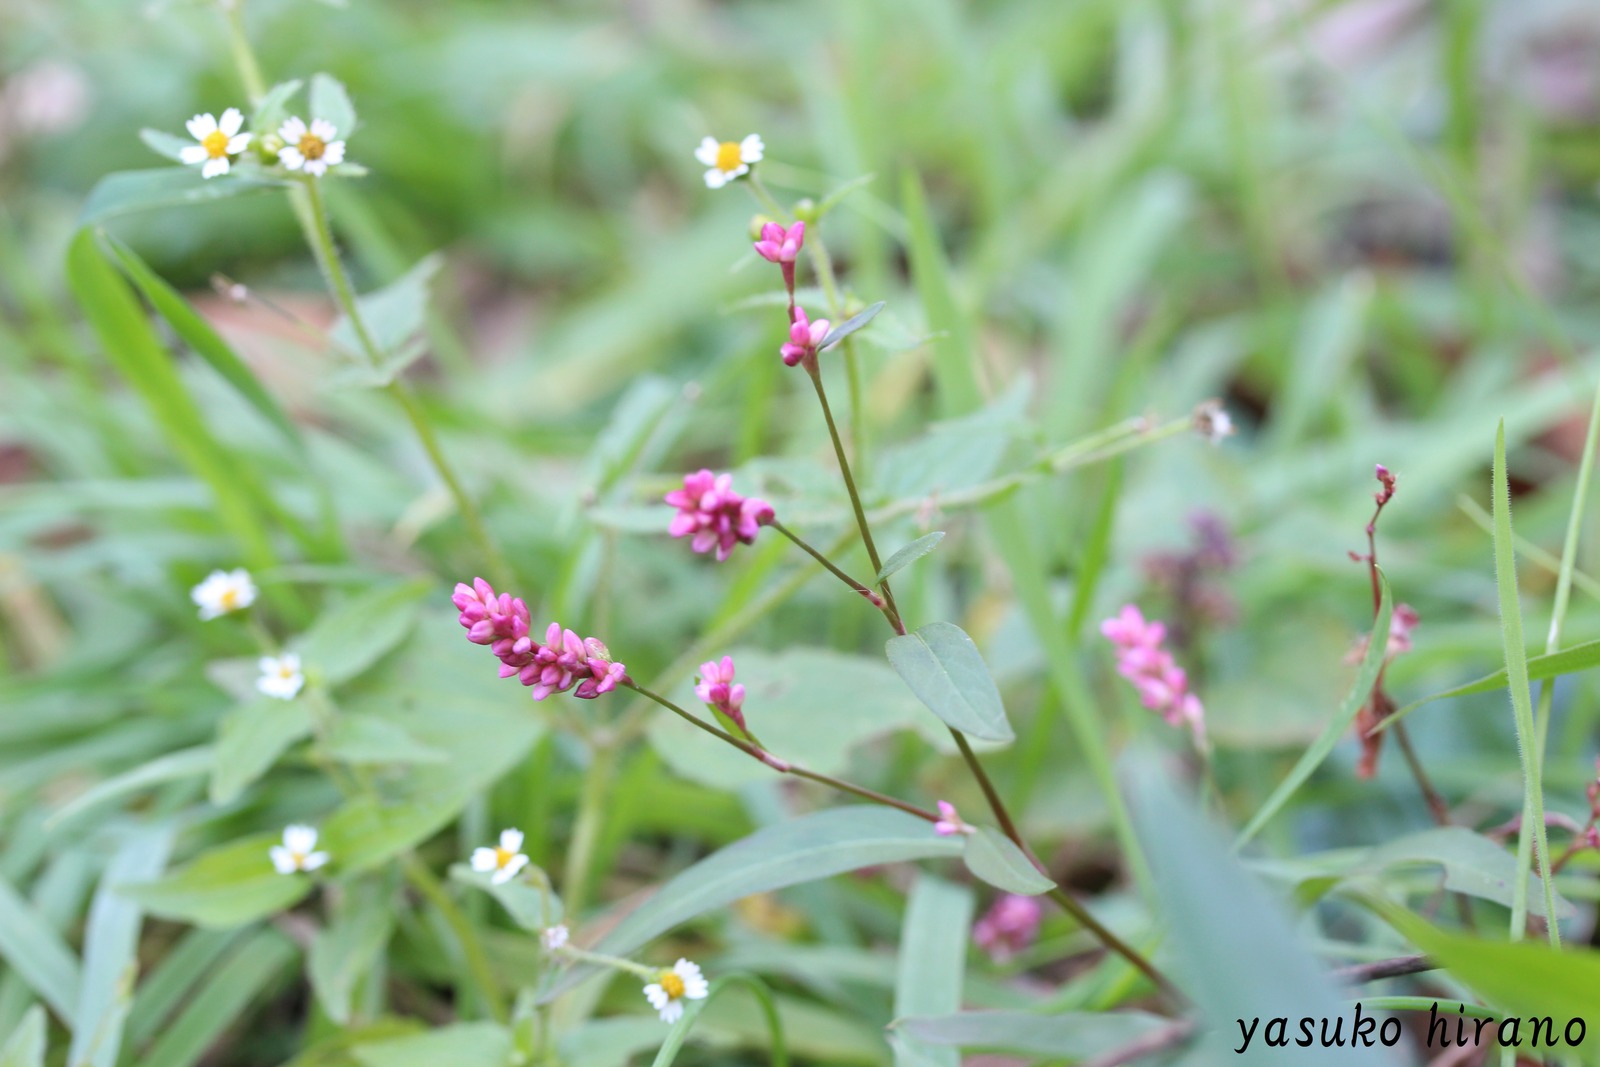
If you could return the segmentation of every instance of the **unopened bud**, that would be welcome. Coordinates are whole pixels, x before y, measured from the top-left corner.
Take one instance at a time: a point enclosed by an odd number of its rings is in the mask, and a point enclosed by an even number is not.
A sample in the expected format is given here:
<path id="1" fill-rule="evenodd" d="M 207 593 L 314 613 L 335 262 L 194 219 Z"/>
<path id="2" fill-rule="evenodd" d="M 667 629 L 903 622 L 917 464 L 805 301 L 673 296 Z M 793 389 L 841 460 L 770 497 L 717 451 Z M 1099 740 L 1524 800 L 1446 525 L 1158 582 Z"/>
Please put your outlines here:
<path id="1" fill-rule="evenodd" d="M 809 226 L 815 224 L 820 217 L 818 206 L 812 198 L 803 198 L 796 202 L 793 209 L 797 220 L 804 222 Z"/>
<path id="2" fill-rule="evenodd" d="M 758 213 L 752 217 L 749 223 L 749 232 L 750 240 L 757 241 L 761 239 L 763 228 L 775 221 L 772 217 L 764 213 Z"/>

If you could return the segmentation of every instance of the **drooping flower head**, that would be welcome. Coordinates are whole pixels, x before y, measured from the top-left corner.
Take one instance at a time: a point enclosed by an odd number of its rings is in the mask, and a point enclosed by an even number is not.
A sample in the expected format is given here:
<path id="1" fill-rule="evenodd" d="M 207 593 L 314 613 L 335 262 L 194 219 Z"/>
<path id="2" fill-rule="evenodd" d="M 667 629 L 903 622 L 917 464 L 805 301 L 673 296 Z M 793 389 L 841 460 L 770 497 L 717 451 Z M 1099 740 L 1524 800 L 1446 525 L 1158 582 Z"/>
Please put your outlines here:
<path id="1" fill-rule="evenodd" d="M 708 552 L 715 546 L 717 561 L 726 561 L 736 544 L 752 544 L 761 527 L 774 521 L 775 513 L 771 505 L 756 497 L 745 498 L 731 489 L 731 474 L 717 475 L 706 469 L 684 476 L 684 488 L 667 493 L 664 502 L 679 509 L 668 527 L 672 537 L 694 536 L 690 546 L 697 552 Z"/>
<path id="2" fill-rule="evenodd" d="M 826 337 L 831 323 L 826 319 L 810 321 L 804 309 L 796 305 L 789 331 L 789 341 L 780 347 L 780 355 L 785 365 L 791 367 L 804 362 L 812 363 L 818 348 Z"/>
<path id="3" fill-rule="evenodd" d="M 743 729 L 745 722 L 742 712 L 742 704 L 745 694 L 745 687 L 733 681 L 735 673 L 734 662 L 730 656 L 724 656 L 720 661 L 712 660 L 701 665 L 698 683 L 695 688 L 696 695 L 705 703 L 719 710 Z"/>
<path id="4" fill-rule="evenodd" d="M 316 870 L 325 864 L 330 858 L 328 853 L 315 850 L 318 837 L 317 829 L 306 825 L 294 824 L 286 827 L 283 833 L 282 844 L 272 846 L 269 851 L 271 862 L 278 873 L 285 875 Z"/>
<path id="5" fill-rule="evenodd" d="M 249 607 L 256 599 L 257 589 L 248 571 L 241 568 L 230 571 L 214 570 L 207 578 L 191 590 L 191 598 L 198 607 L 200 620 L 208 620 Z"/>
<path id="6" fill-rule="evenodd" d="M 934 823 L 934 831 L 941 836 L 950 836 L 970 834 L 976 829 L 963 821 L 954 805 L 944 800 L 939 800 L 936 804 L 940 819 Z"/>
<path id="7" fill-rule="evenodd" d="M 644 994 L 664 1022 L 674 1023 L 682 1016 L 684 1009 L 683 1001 L 703 999 L 708 995 L 709 986 L 699 966 L 681 957 L 672 968 L 661 971 L 656 982 L 644 986 Z"/>
<path id="8" fill-rule="evenodd" d="M 1186 672 L 1176 664 L 1171 654 L 1163 648 L 1167 628 L 1160 621 L 1147 621 L 1136 606 L 1128 604 L 1114 617 L 1101 623 L 1101 631 L 1117 648 L 1117 671 L 1134 686 L 1144 706 L 1159 713 L 1172 726 L 1186 725 L 1192 730 L 1197 744 L 1204 744 L 1204 710 L 1199 698 L 1189 690 Z"/>
<path id="9" fill-rule="evenodd" d="M 516 676 L 522 685 L 530 687 L 535 701 L 571 689 L 577 698 L 590 699 L 612 690 L 629 680 L 624 664 L 614 661 L 605 645 L 595 637 L 586 639 L 552 621 L 540 643 L 530 633 L 530 613 L 524 601 L 504 593 L 497 594 L 485 580 L 476 577 L 472 586 L 459 582 L 451 596 L 470 641 L 488 646 L 501 662 L 500 677 Z"/>
<path id="10" fill-rule="evenodd" d="M 1002 962 L 1031 945 L 1037 936 L 1042 917 L 1042 910 L 1037 898 L 1007 893 L 999 898 L 973 927 L 974 941 L 995 961 Z"/>
<path id="11" fill-rule="evenodd" d="M 714 137 L 706 136 L 695 151 L 695 158 L 708 168 L 705 174 L 706 185 L 712 189 L 717 189 L 748 173 L 752 165 L 763 159 L 764 145 L 759 135 L 752 133 L 739 142 L 718 142 Z"/>
<path id="12" fill-rule="evenodd" d="M 299 170 L 314 176 L 323 176 L 330 167 L 343 163 L 345 154 L 345 140 L 337 139 L 337 129 L 328 119 L 315 118 L 308 124 L 298 117 L 291 117 L 280 127 L 278 134 L 285 144 L 278 152 L 278 160 L 289 170 Z"/>
<path id="13" fill-rule="evenodd" d="M 257 690 L 267 696 L 283 700 L 293 699 L 304 685 L 305 679 L 301 669 L 300 657 L 293 653 L 286 653 L 282 655 L 261 657 L 258 662 L 261 673 L 256 682 Z"/>
<path id="14" fill-rule="evenodd" d="M 529 863 L 528 857 L 520 851 L 525 837 L 520 830 L 510 828 L 502 831 L 496 847 L 479 847 L 471 854 L 470 865 L 475 872 L 492 874 L 491 883 L 498 885 L 509 881 Z"/>
<path id="15" fill-rule="evenodd" d="M 804 244 L 805 225 L 804 221 L 798 221 L 786 228 L 777 222 L 768 222 L 762 227 L 760 240 L 754 243 L 754 250 L 765 259 L 775 264 L 794 264 Z"/>
<path id="16" fill-rule="evenodd" d="M 230 158 L 244 152 L 252 139 L 249 134 L 240 132 L 244 118 L 238 108 L 227 108 L 219 120 L 210 113 L 198 114 L 186 122 L 186 128 L 198 143 L 180 149 L 179 160 L 186 165 L 200 165 L 202 177 L 207 179 L 229 173 Z"/>

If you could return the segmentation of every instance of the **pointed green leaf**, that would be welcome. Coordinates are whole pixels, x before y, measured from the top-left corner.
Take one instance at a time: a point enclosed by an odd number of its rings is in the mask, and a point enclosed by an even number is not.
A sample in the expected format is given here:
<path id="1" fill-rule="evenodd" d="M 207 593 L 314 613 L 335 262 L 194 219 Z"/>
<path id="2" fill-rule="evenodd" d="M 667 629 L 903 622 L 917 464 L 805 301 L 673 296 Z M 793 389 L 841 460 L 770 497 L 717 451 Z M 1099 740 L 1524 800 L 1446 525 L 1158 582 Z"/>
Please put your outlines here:
<path id="1" fill-rule="evenodd" d="M 247 787 L 268 771 L 289 747 L 312 733 L 312 718 L 308 704 L 302 699 L 283 700 L 262 696 L 232 709 L 222 720 L 214 750 L 209 799 L 216 805 L 230 804 Z"/>
<path id="2" fill-rule="evenodd" d="M 902 1030 L 925 1044 L 1019 1053 L 1075 1060 L 1088 1060 L 1153 1034 L 1171 1021 L 1145 1012 L 1066 1012 L 1052 1015 L 1017 1011 L 992 1010 L 903 1018 L 890 1025 L 893 1029 Z"/>
<path id="3" fill-rule="evenodd" d="M 78 999 L 81 979 L 77 960 L 50 923 L 39 914 L 36 908 L 7 882 L 0 880 L 0 958 L 62 1018 L 71 1019 Z"/>
<path id="4" fill-rule="evenodd" d="M 826 351 L 838 344 L 846 338 L 869 324 L 885 307 L 886 301 L 878 301 L 842 323 L 834 326 L 830 329 L 818 347 L 818 351 Z"/>
<path id="5" fill-rule="evenodd" d="M 141 1067 L 196 1067 L 225 1031 L 238 1025 L 246 1010 L 294 963 L 298 955 L 296 947 L 284 934 L 270 927 L 257 931 L 235 948 L 199 988 L 173 1021 L 163 1029 L 147 1055 L 141 1061 Z"/>
<path id="6" fill-rule="evenodd" d="M 46 1021 L 43 1008 L 36 1005 L 27 1011 L 19 1025 L 9 1036 L 0 1051 L 0 1067 L 43 1067 L 46 1050 Z"/>
<path id="7" fill-rule="evenodd" d="M 902 925 L 893 1011 L 896 1017 L 951 1014 L 960 1008 L 967 947 L 974 903 L 971 890 L 922 873 L 911 888 Z M 952 1048 L 923 1048 L 914 1037 L 898 1034 L 891 1038 L 897 1066 L 959 1067 L 960 1054 Z"/>
<path id="8" fill-rule="evenodd" d="M 541 879 L 548 885 L 548 876 L 536 868 L 526 867 L 515 879 L 495 885 L 491 875 L 475 871 L 465 864 L 453 864 L 448 874 L 453 881 L 478 888 L 495 898 L 519 926 L 528 931 L 536 933 L 561 922 L 563 915 L 561 902 L 558 896 L 539 884 Z"/>
<path id="9" fill-rule="evenodd" d="M 343 1026 L 350 1024 L 351 1002 L 357 982 L 368 972 L 388 941 L 394 926 L 395 909 L 385 878 L 365 878 L 349 887 L 332 921 L 316 935 L 312 943 L 308 964 L 309 978 L 319 1001 L 331 1019 Z"/>
<path id="10" fill-rule="evenodd" d="M 335 127 L 336 139 L 346 139 L 357 129 L 357 116 L 348 94 L 342 83 L 326 73 L 318 73 L 312 76 L 309 95 L 309 105 L 311 117 L 325 119 Z"/>
<path id="11" fill-rule="evenodd" d="M 419 579 L 398 584 L 377 586 L 351 597 L 320 616 L 310 630 L 296 643 L 308 671 L 317 670 L 325 684 L 336 685 L 354 678 L 369 668 L 408 636 L 418 619 L 420 601 L 433 588 L 430 581 Z"/>
<path id="12" fill-rule="evenodd" d="M 260 194 L 283 188 L 285 182 L 256 174 L 232 173 L 210 179 L 203 178 L 196 167 L 170 167 L 133 171 L 116 172 L 101 178 L 92 189 L 80 210 L 79 223 L 83 226 L 91 226 L 117 216 L 160 208 L 180 207 L 226 199 L 238 196 Z"/>
<path id="13" fill-rule="evenodd" d="M 207 928 L 225 928 L 244 925 L 289 908 L 311 891 L 314 883 L 306 874 L 279 875 L 270 860 L 269 849 L 280 841 L 276 833 L 254 835 L 208 851 L 183 868 L 154 881 L 130 881 L 120 886 L 120 892 L 153 914 Z"/>
<path id="14" fill-rule="evenodd" d="M 511 1062 L 512 1038 L 506 1027 L 486 1022 L 450 1024 L 424 1033 L 354 1046 L 351 1053 L 363 1067 L 442 1067 L 504 1067 Z"/>
<path id="15" fill-rule="evenodd" d="M 997 688 L 975 643 L 962 629 L 948 622 L 933 622 L 909 634 L 892 637 L 885 648 L 890 662 L 916 696 L 946 724 L 972 737 L 985 741 L 1008 742 L 1015 738 Z"/>
<path id="16" fill-rule="evenodd" d="M 944 531 L 935 531 L 916 540 L 896 551 L 887 559 L 875 577 L 875 584 L 880 584 L 911 563 L 932 552 L 945 537 Z"/>
<path id="17" fill-rule="evenodd" d="M 994 827 L 984 826 L 967 836 L 963 859 L 972 874 L 987 883 L 1008 892 L 1025 895 L 1035 895 L 1049 892 L 1056 884 L 1039 871 L 1015 843 Z"/>
<path id="18" fill-rule="evenodd" d="M 250 117 L 250 129 L 257 136 L 275 134 L 288 116 L 287 102 L 300 88 L 303 83 L 297 79 L 277 84 L 265 93 L 254 109 Z"/>
<path id="19" fill-rule="evenodd" d="M 163 131 L 144 127 L 139 134 L 141 141 L 154 152 L 174 162 L 183 164 L 182 155 L 183 150 L 195 144 L 194 140 Z"/>

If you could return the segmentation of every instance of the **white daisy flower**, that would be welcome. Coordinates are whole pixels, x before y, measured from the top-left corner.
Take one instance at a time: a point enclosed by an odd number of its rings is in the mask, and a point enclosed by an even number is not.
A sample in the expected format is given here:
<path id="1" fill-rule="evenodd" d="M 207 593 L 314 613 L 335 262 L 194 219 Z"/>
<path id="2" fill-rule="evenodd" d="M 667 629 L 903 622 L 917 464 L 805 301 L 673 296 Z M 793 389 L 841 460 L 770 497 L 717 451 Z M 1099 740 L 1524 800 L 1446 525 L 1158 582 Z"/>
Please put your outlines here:
<path id="1" fill-rule="evenodd" d="M 269 656 L 261 657 L 258 662 L 261 672 L 256 684 L 257 690 L 268 696 L 283 700 L 293 699 L 303 686 L 305 681 L 298 655 L 290 653 L 275 657 Z"/>
<path id="2" fill-rule="evenodd" d="M 719 142 L 709 136 L 705 137 L 695 152 L 696 159 L 708 168 L 705 174 L 706 185 L 713 189 L 721 188 L 729 182 L 749 172 L 751 165 L 763 159 L 764 143 L 758 134 L 751 134 L 739 142 Z"/>
<path id="3" fill-rule="evenodd" d="M 283 844 L 272 846 L 269 852 L 273 864 L 278 873 L 287 875 L 292 873 L 313 871 L 324 865 L 330 857 L 327 852 L 315 851 L 318 835 L 317 829 L 309 826 L 296 824 L 286 827 L 283 833 Z"/>
<path id="4" fill-rule="evenodd" d="M 196 115 L 186 123 L 186 129 L 200 143 L 180 149 L 180 160 L 185 164 L 200 164 L 202 176 L 207 179 L 228 173 L 230 168 L 230 157 L 242 153 L 250 143 L 250 134 L 240 132 L 244 118 L 238 108 L 228 108 L 219 120 L 209 113 Z"/>
<path id="5" fill-rule="evenodd" d="M 703 999 L 708 995 L 709 986 L 699 966 L 681 957 L 671 969 L 660 972 L 657 981 L 644 987 L 644 994 L 665 1023 L 674 1023 L 682 1016 L 684 1009 L 682 1001 L 686 999 Z"/>
<path id="6" fill-rule="evenodd" d="M 344 162 L 345 141 L 336 139 L 337 132 L 333 124 L 326 119 L 316 118 L 308 125 L 298 117 L 291 117 L 277 131 L 284 143 L 278 154 L 279 161 L 291 170 L 301 170 L 313 176 L 321 176 L 331 167 Z"/>
<path id="7" fill-rule="evenodd" d="M 544 948 L 548 951 L 554 951 L 565 947 L 570 939 L 568 927 L 564 924 L 558 924 L 541 931 L 541 941 Z"/>
<path id="8" fill-rule="evenodd" d="M 513 828 L 501 831 L 497 847 L 481 847 L 474 850 L 469 863 L 473 870 L 482 873 L 492 873 L 491 883 L 498 885 L 511 880 L 529 861 L 527 856 L 521 853 L 524 836 L 520 830 Z"/>
<path id="9" fill-rule="evenodd" d="M 227 572 L 215 570 L 201 583 L 191 590 L 191 598 L 199 608 L 200 620 L 209 620 L 250 606 L 256 598 L 257 590 L 248 572 L 242 568 Z"/>

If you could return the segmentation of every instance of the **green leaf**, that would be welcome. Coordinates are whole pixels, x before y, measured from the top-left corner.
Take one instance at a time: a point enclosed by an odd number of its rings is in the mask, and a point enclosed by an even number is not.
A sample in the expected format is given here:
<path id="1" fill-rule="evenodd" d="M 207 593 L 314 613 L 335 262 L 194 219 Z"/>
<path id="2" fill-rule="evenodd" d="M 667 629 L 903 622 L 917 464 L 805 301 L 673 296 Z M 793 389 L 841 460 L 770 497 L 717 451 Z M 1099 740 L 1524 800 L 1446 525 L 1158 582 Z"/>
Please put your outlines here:
<path id="1" fill-rule="evenodd" d="M 908 565 L 933 551 L 945 537 L 944 531 L 935 531 L 920 538 L 894 552 L 884 563 L 874 579 L 874 584 L 880 584 Z"/>
<path id="2" fill-rule="evenodd" d="M 126 1035 L 129 1047 L 138 1048 L 147 1045 L 165 1026 L 175 1011 L 192 1000 L 195 988 L 211 975 L 221 959 L 241 940 L 241 931 L 190 930 L 165 953 L 138 987 L 129 1012 Z"/>
<path id="3" fill-rule="evenodd" d="M 1039 871 L 1014 842 L 994 827 L 983 826 L 967 836 L 963 857 L 964 863 L 974 876 L 989 884 L 1012 893 L 1027 895 L 1043 894 L 1054 888 L 1055 883 Z"/>
<path id="4" fill-rule="evenodd" d="M 971 737 L 986 741 L 1009 742 L 1014 738 L 1000 695 L 983 659 L 971 637 L 954 624 L 939 621 L 924 626 L 911 633 L 891 638 L 885 647 L 889 661 L 915 695 L 947 725 Z"/>
<path id="5" fill-rule="evenodd" d="M 1504 419 L 1497 428 L 1493 470 L 1494 557 L 1507 679 L 1523 774 L 1523 826 L 1532 826 L 1532 833 L 1519 834 L 1518 871 L 1513 883 L 1512 923 L 1513 937 L 1520 940 L 1526 929 L 1528 887 L 1527 876 L 1537 862 L 1544 894 L 1546 915 L 1557 915 L 1551 881 L 1542 784 L 1542 737 L 1535 730 L 1515 566 L 1515 552 L 1510 513 L 1510 496 L 1506 459 Z M 1559 939 L 1559 926 L 1552 922 L 1547 928 L 1553 944 Z"/>
<path id="6" fill-rule="evenodd" d="M 209 793 L 212 803 L 222 805 L 231 803 L 249 786 L 269 770 L 289 747 L 312 733 L 312 717 L 308 704 L 302 699 L 284 700 L 262 696 L 233 708 L 221 721 L 215 746 Z"/>
<path id="7" fill-rule="evenodd" d="M 866 173 L 844 183 L 828 194 L 816 207 L 816 217 L 819 221 L 838 205 L 853 192 L 870 184 L 876 177 L 876 173 Z"/>
<path id="8" fill-rule="evenodd" d="M 251 836 L 208 851 L 181 869 L 159 879 L 121 885 L 121 892 L 153 914 L 207 928 L 235 927 L 264 918 L 291 907 L 311 891 L 314 881 L 305 874 L 280 875 L 272 865 L 269 854 L 270 847 L 279 843 L 278 834 L 266 833 Z M 342 864 L 343 856 L 334 852 L 331 861 Z"/>
<path id="9" fill-rule="evenodd" d="M 433 588 L 432 583 L 424 578 L 398 584 L 377 586 L 351 597 L 320 616 L 312 627 L 296 644 L 308 670 L 317 670 L 325 684 L 336 685 L 357 677 L 408 637 L 417 620 L 420 602 Z"/>
<path id="10" fill-rule="evenodd" d="M 401 726 L 377 715 L 363 714 L 341 714 L 335 719 L 317 748 L 319 754 L 335 761 L 353 765 L 380 764 L 430 764 L 447 762 L 444 754 L 419 742 Z"/>
<path id="11" fill-rule="evenodd" d="M 141 141 L 154 152 L 174 162 L 183 163 L 182 154 L 184 149 L 195 145 L 194 140 L 166 132 L 149 128 L 142 128 L 139 134 Z"/>
<path id="12" fill-rule="evenodd" d="M 1289 773 L 1238 836 L 1234 848 L 1241 848 L 1252 839 L 1310 777 L 1343 738 L 1363 705 L 1367 702 L 1387 654 L 1388 635 L 1393 606 L 1387 577 L 1379 569 L 1380 606 L 1368 637 L 1367 650 L 1358 669 L 1355 681 L 1338 709 L 1320 735 L 1306 750 Z"/>
<path id="13" fill-rule="evenodd" d="M 308 972 L 312 987 L 328 1016 L 342 1027 L 351 1022 L 351 1002 L 357 982 L 369 971 L 389 939 L 394 926 L 395 908 L 385 879 L 367 878 L 349 887 L 332 922 L 316 934 L 309 953 Z"/>
<path id="14" fill-rule="evenodd" d="M 927 822 L 897 810 L 874 806 L 850 806 L 813 813 L 766 827 L 682 871 L 624 919 L 594 948 L 600 952 L 625 956 L 681 923 L 748 896 L 816 880 L 863 867 L 931 857 L 954 857 L 961 850 L 961 842 L 935 834 Z M 577 967 L 540 998 L 545 1002 L 594 971 Z"/>
<path id="15" fill-rule="evenodd" d="M 506 1027 L 486 1022 L 472 1022 L 447 1025 L 425 1033 L 355 1046 L 351 1051 L 363 1067 L 438 1067 L 447 1063 L 451 1067 L 507 1067 L 512 1050 L 512 1038 Z"/>
<path id="16" fill-rule="evenodd" d="M 89 193 L 79 213 L 79 225 L 89 227 L 118 216 L 161 208 L 183 207 L 241 196 L 259 194 L 283 188 L 283 181 L 254 174 L 247 175 L 236 171 L 211 179 L 202 178 L 198 168 L 182 167 L 118 172 L 102 177 Z"/>
<path id="17" fill-rule="evenodd" d="M 849 336 L 865 327 L 886 307 L 886 301 L 878 301 L 844 322 L 832 327 L 825 336 L 818 347 L 818 351 L 827 351 Z"/>
<path id="18" fill-rule="evenodd" d="M 250 117 L 250 130 L 257 136 L 276 133 L 288 116 L 286 105 L 288 101 L 300 88 L 303 83 L 297 79 L 277 84 L 267 91 L 256 105 Z"/>
<path id="19" fill-rule="evenodd" d="M 1511 907 L 1515 895 L 1513 885 L 1518 872 L 1515 857 L 1501 845 L 1464 827 L 1449 826 L 1434 828 L 1399 838 L 1374 848 L 1350 873 L 1356 875 L 1404 865 L 1425 864 L 1438 865 L 1444 869 L 1443 889 L 1462 893 Z M 1575 912 L 1570 903 L 1556 896 L 1557 918 L 1571 917 Z M 1531 900 L 1530 913 L 1544 918 L 1543 900 Z M 1530 889 L 1539 889 L 1529 874 Z"/>
<path id="20" fill-rule="evenodd" d="M 192 350 L 203 359 L 278 431 L 298 455 L 305 456 L 305 444 L 299 430 L 255 375 L 211 325 L 197 313 L 179 293 L 155 272 L 127 245 L 106 234 L 104 242 L 135 286 Z"/>
<path id="21" fill-rule="evenodd" d="M 325 73 L 318 73 L 312 76 L 309 97 L 310 117 L 326 119 L 335 127 L 337 139 L 347 138 L 357 129 L 357 115 L 345 87 L 336 79 Z"/>
<path id="22" fill-rule="evenodd" d="M 201 1061 L 225 1031 L 237 1025 L 249 1006 L 277 981 L 281 973 L 287 971 L 298 955 L 295 945 L 277 929 L 261 929 L 233 950 L 222 965 L 214 971 L 173 1021 L 163 1029 L 149 1053 L 141 1060 L 141 1067 L 192 1067 Z"/>
<path id="23" fill-rule="evenodd" d="M 1264 1044 L 1260 1031 L 1242 1054 L 1235 1055 L 1242 1018 L 1333 1018 L 1345 1012 L 1344 999 L 1320 964 L 1300 943 L 1286 910 L 1244 871 L 1217 829 L 1203 818 L 1196 800 L 1176 794 L 1167 771 L 1153 758 L 1131 763 L 1125 785 L 1145 854 L 1150 858 L 1170 952 L 1177 979 L 1199 1009 L 1207 1030 L 1200 1042 L 1217 1060 L 1247 1067 L 1283 1067 L 1284 1053 Z M 1315 1047 L 1295 1050 L 1295 1062 L 1313 1067 L 1370 1067 L 1394 1063 L 1381 1051 Z"/>
<path id="24" fill-rule="evenodd" d="M 533 883 L 527 880 L 531 871 L 548 882 L 548 877 L 528 866 L 513 880 L 499 884 L 494 883 L 490 874 L 475 871 L 465 864 L 453 864 L 449 872 L 450 878 L 455 882 L 476 887 L 494 897 L 522 929 L 537 933 L 562 921 L 562 907 L 560 899 L 552 892 L 537 884 L 539 878 L 535 877 Z"/>
<path id="25" fill-rule="evenodd" d="M 896 1017 L 950 1014 L 960 1009 L 967 947 L 973 910 L 973 897 L 970 890 L 922 873 L 911 888 L 902 925 L 893 1011 Z M 902 1067 L 925 1063 L 937 1067 L 959 1067 L 960 1057 L 953 1048 L 921 1049 L 915 1039 L 896 1034 L 892 1039 L 896 1061 Z"/>
<path id="26" fill-rule="evenodd" d="M 51 815 L 47 825 L 54 828 L 70 824 L 73 820 L 109 802 L 151 787 L 211 772 L 214 759 L 213 746 L 204 745 L 179 750 L 157 758 L 121 774 L 105 780 L 78 796 Z"/>
<path id="27" fill-rule="evenodd" d="M 890 1025 L 926 1044 L 1087 1060 L 1153 1034 L 1171 1021 L 1145 1012 L 1067 1012 L 1049 1015 L 1018 1011 L 971 1011 L 938 1016 L 902 1018 Z"/>
<path id="28" fill-rule="evenodd" d="M 372 341 L 384 356 L 376 368 L 360 363 L 345 368 L 335 379 L 338 384 L 379 387 L 389 384 L 425 351 L 423 332 L 428 308 L 430 283 L 444 261 L 440 254 L 434 253 L 425 257 L 393 283 L 357 299 L 361 320 Z M 340 317 L 330 332 L 330 337 L 347 352 L 360 353 L 363 349 L 359 336 L 347 317 Z"/>
<path id="29" fill-rule="evenodd" d="M 118 1061 L 138 963 L 139 937 L 144 915 L 141 905 L 121 892 L 124 883 L 155 876 L 165 868 L 174 835 L 170 827 L 159 825 L 140 828 L 125 835 L 108 864 L 90 908 L 84 937 L 83 978 L 73 1017 L 74 1024 L 68 1062 L 79 1067 L 113 1067 Z"/>
<path id="30" fill-rule="evenodd" d="M 46 1020 L 43 1008 L 36 1005 L 28 1010 L 15 1030 L 10 1034 L 0 1052 L 0 1067 L 43 1067 L 46 1050 Z"/>
<path id="31" fill-rule="evenodd" d="M 6 881 L 0 881 L 0 958 L 62 1018 L 71 1020 L 78 1000 L 81 978 L 77 960 L 48 921 Z"/>
<path id="32" fill-rule="evenodd" d="M 1525 657 L 1529 681 L 1542 681 L 1600 666 L 1600 639 L 1583 643 L 1553 652 Z M 1423 705 L 1443 699 L 1495 691 L 1507 687 L 1507 673 L 1505 667 L 1471 682 L 1421 698 L 1404 706 L 1386 720 L 1385 727 Z"/>

